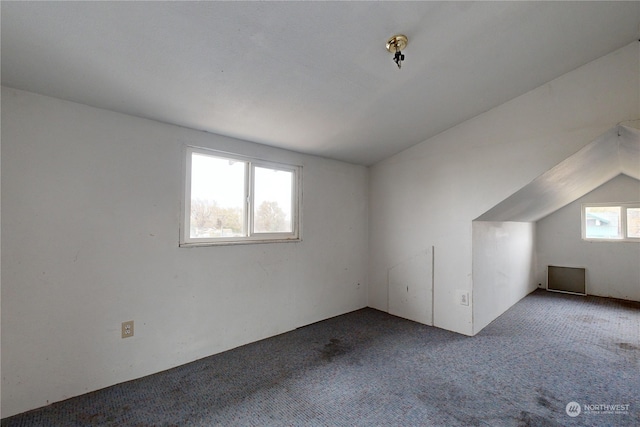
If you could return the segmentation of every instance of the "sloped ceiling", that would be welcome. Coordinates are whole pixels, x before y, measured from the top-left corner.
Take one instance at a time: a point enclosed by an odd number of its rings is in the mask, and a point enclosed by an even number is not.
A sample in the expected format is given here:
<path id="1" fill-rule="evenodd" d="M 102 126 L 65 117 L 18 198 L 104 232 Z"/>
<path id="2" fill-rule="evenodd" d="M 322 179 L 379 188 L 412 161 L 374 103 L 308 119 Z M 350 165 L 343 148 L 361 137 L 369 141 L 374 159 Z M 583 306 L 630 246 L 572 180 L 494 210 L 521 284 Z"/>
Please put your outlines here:
<path id="1" fill-rule="evenodd" d="M 640 144 L 637 142 L 640 141 L 640 129 L 622 126 L 620 130 L 621 135 L 620 142 L 619 157 L 621 172 L 622 173 L 638 180 L 640 180 Z"/>
<path id="2" fill-rule="evenodd" d="M 366 165 L 377 162 L 636 40 L 639 34 L 640 2 L 85 2 L 2 2 L 1 7 L 1 68 L 3 85 L 124 113 L 275 146 Z M 395 33 L 404 33 L 410 38 L 402 71 L 396 68 L 384 46 L 387 39 Z"/>
<path id="3" fill-rule="evenodd" d="M 640 181 L 640 130 L 632 127 L 619 125 L 611 129 L 582 149 L 533 181 L 476 219 L 480 221 L 505 221 L 534 222 L 554 212 L 581 197 L 620 174 L 625 174 Z"/>

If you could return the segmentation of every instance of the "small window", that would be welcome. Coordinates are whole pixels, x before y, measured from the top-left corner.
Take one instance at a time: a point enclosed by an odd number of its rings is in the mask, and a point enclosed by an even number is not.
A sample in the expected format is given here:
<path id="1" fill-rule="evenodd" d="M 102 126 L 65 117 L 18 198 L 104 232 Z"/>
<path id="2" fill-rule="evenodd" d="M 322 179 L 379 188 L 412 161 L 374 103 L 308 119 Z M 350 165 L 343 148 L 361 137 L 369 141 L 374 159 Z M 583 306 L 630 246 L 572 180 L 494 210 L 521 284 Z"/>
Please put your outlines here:
<path id="1" fill-rule="evenodd" d="M 180 246 L 298 241 L 300 236 L 299 227 L 299 196 L 301 167 L 270 162 L 193 147 L 186 147 L 186 172 L 183 220 L 181 230 Z"/>
<path id="2" fill-rule="evenodd" d="M 595 204 L 583 205 L 582 214 L 582 238 L 585 240 L 602 241 L 633 241 L 640 242 L 640 203 L 631 203 L 615 204 Z"/>
<path id="3" fill-rule="evenodd" d="M 627 223 L 626 222 L 627 236 L 629 238 L 633 238 L 640 239 L 640 207 L 630 207 L 626 209 L 626 213 Z"/>

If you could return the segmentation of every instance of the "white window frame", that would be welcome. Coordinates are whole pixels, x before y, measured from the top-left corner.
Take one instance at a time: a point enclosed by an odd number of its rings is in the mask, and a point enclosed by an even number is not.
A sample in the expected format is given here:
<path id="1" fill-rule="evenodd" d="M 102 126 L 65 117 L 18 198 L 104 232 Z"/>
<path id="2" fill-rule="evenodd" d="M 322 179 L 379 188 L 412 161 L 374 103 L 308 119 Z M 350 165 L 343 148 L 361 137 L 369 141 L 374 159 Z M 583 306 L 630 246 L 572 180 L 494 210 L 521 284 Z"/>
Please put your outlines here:
<path id="1" fill-rule="evenodd" d="M 583 203 L 581 207 L 581 226 L 582 240 L 590 242 L 631 242 L 640 243 L 640 238 L 630 237 L 627 234 L 627 208 L 640 208 L 640 202 L 626 202 L 624 203 Z M 588 237 L 586 235 L 586 209 L 592 207 L 620 207 L 620 225 L 622 232 L 622 237 L 617 239 L 606 238 Z"/>
<path id="2" fill-rule="evenodd" d="M 301 241 L 302 173 L 302 166 L 274 162 L 217 150 L 192 146 L 184 146 L 184 182 L 183 189 L 179 247 L 188 247 L 246 244 L 297 242 Z M 193 238 L 190 235 L 191 202 L 191 165 L 193 153 L 245 163 L 244 195 L 245 205 L 244 209 L 243 228 L 245 232 L 245 236 Z M 293 173 L 292 186 L 292 205 L 291 210 L 292 232 L 257 233 L 253 232 L 254 216 L 254 198 L 255 176 L 254 172 L 256 167 L 286 171 Z"/>

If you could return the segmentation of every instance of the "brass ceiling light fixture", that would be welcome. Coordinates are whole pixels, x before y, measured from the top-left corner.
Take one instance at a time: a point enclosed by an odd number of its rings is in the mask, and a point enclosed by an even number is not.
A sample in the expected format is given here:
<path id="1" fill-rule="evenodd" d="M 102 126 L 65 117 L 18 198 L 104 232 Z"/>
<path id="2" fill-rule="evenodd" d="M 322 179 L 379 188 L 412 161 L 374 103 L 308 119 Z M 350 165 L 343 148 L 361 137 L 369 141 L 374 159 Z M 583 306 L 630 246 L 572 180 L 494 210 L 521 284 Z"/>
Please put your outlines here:
<path id="1" fill-rule="evenodd" d="M 394 35 L 386 42 L 386 47 L 389 52 L 394 53 L 393 61 L 394 61 L 400 70 L 402 62 L 405 58 L 405 54 L 402 54 L 402 50 L 407 46 L 408 42 L 408 38 L 404 35 Z"/>

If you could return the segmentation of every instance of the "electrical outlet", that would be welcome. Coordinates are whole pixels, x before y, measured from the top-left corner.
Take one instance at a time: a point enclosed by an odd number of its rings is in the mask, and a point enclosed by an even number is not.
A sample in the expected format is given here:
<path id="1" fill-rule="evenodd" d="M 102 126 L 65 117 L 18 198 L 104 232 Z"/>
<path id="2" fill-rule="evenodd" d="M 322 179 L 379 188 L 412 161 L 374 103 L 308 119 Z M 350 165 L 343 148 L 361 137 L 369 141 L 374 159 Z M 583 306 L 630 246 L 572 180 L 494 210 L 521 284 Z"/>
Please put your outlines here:
<path id="1" fill-rule="evenodd" d="M 461 296 L 460 303 L 461 305 L 468 306 L 469 304 L 468 298 L 468 294 L 467 293 L 463 293 Z"/>
<path id="2" fill-rule="evenodd" d="M 131 337 L 134 335 L 134 322 L 132 319 L 131 321 L 127 321 L 122 323 L 122 338 L 126 338 Z"/>
<path id="3" fill-rule="evenodd" d="M 470 301 L 469 292 L 461 290 L 457 290 L 457 300 L 459 304 L 464 306 L 468 306 L 470 305 Z"/>

